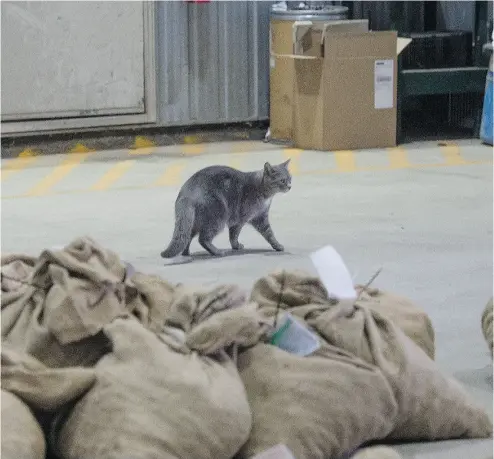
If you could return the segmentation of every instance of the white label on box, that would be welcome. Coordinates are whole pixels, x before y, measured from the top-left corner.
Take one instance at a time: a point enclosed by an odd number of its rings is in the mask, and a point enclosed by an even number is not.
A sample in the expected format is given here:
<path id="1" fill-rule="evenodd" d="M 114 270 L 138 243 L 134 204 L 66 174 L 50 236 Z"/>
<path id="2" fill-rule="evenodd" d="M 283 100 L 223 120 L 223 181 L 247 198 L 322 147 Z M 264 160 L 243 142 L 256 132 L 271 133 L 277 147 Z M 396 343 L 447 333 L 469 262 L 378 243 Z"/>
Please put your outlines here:
<path id="1" fill-rule="evenodd" d="M 311 254 L 310 257 L 312 262 L 315 267 L 320 278 L 329 296 L 333 296 L 341 300 L 347 299 L 352 300 L 357 299 L 357 294 L 354 288 L 352 279 L 346 266 L 338 252 L 331 246 L 326 246 Z"/>
<path id="2" fill-rule="evenodd" d="M 275 68 L 275 58 L 271 56 L 270 59 L 270 68 L 273 68 L 271 69 Z"/>
<path id="3" fill-rule="evenodd" d="M 388 109 L 393 108 L 394 98 L 394 59 L 389 59 L 387 60 L 376 60 L 374 67 L 374 103 L 375 109 Z"/>

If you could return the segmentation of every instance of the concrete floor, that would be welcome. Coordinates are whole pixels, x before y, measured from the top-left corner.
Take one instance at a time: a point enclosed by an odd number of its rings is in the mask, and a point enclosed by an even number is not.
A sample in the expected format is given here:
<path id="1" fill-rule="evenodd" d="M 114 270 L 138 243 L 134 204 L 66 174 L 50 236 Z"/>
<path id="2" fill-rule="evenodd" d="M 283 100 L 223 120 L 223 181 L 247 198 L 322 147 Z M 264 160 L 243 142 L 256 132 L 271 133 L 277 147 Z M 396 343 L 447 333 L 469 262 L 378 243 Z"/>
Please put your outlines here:
<path id="1" fill-rule="evenodd" d="M 461 381 L 472 395 L 492 413 L 492 364 L 480 327 L 480 316 L 493 288 L 492 260 L 493 190 L 492 149 L 473 141 L 463 141 L 453 145 L 439 146 L 435 143 L 411 144 L 402 149 L 349 152 L 338 154 L 284 150 L 271 145 L 249 143 L 205 146 L 202 150 L 159 149 L 130 157 L 128 152 L 89 153 L 71 158 L 57 156 L 2 162 L 2 250 L 38 254 L 44 247 L 63 245 L 79 235 L 90 235 L 103 245 L 116 251 L 142 271 L 156 273 L 170 280 L 199 285 L 232 282 L 249 288 L 256 279 L 278 267 L 312 269 L 308 256 L 310 252 L 329 243 L 340 252 L 357 281 L 365 282 L 381 265 L 384 269 L 375 284 L 411 298 L 429 313 L 437 333 L 437 361 L 443 369 Z M 247 227 L 240 238 L 247 248 L 267 250 L 217 259 L 199 257 L 190 264 L 165 266 L 158 254 L 170 239 L 173 227 L 173 204 L 180 185 L 193 171 L 210 164 L 229 164 L 244 170 L 260 168 L 265 161 L 280 161 L 289 156 L 293 157 L 294 176 L 292 192 L 275 198 L 271 213 L 272 226 L 287 252 L 280 254 L 270 251 L 262 238 Z M 492 440 L 445 442 L 399 446 L 405 458 L 435 459 L 458 458 L 486 459 L 492 456 Z M 226 233 L 216 240 L 219 247 L 228 247 Z M 201 250 L 196 242 L 192 250 Z"/>

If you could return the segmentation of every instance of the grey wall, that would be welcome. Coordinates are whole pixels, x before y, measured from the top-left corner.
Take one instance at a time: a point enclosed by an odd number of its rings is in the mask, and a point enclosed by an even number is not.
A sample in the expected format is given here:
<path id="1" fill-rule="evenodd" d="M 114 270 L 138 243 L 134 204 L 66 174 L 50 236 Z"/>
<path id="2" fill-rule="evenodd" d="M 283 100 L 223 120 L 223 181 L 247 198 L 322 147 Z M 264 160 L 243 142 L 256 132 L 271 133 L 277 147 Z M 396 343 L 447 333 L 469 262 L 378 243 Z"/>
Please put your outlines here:
<path id="1" fill-rule="evenodd" d="M 1 5 L 2 63 L 1 73 L 2 91 L 2 133 L 6 134 L 78 129 L 154 122 L 156 118 L 155 67 L 155 25 L 154 4 L 141 1 L 42 2 L 36 1 L 2 1 Z"/>
<path id="2" fill-rule="evenodd" d="M 157 6 L 157 55 L 158 123 L 164 125 L 175 125 L 232 122 L 264 119 L 268 117 L 269 65 L 269 11 L 271 2 L 238 1 L 216 1 L 205 4 L 189 4 L 185 2 L 159 2 Z"/>
<path id="3" fill-rule="evenodd" d="M 130 125 L 164 126 L 251 121 L 266 119 L 269 114 L 269 10 L 272 2 L 236 1 L 215 1 L 203 4 L 194 4 L 181 1 L 143 2 L 26 2 L 2 2 L 2 129 L 4 134 L 32 133 L 99 128 L 107 126 Z"/>
<path id="4" fill-rule="evenodd" d="M 5 119 L 28 119 L 38 117 L 54 117 L 120 113 L 144 113 L 143 4 L 138 2 L 2 2 L 2 114 Z M 114 42 L 118 42 L 120 46 L 110 46 Z"/>

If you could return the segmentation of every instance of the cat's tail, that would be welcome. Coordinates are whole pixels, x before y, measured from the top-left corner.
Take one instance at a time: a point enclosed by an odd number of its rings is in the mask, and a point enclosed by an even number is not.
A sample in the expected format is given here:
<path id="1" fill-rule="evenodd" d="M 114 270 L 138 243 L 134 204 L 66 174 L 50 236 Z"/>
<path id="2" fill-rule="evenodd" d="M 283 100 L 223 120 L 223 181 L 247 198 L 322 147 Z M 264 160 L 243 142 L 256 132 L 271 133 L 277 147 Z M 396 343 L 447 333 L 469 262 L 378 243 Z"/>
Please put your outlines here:
<path id="1" fill-rule="evenodd" d="M 194 223 L 195 215 L 195 211 L 194 206 L 189 203 L 182 201 L 178 201 L 175 208 L 176 218 L 174 232 L 171 241 L 166 249 L 160 253 L 162 258 L 171 258 L 175 257 L 183 252 L 187 246 L 190 240 Z"/>

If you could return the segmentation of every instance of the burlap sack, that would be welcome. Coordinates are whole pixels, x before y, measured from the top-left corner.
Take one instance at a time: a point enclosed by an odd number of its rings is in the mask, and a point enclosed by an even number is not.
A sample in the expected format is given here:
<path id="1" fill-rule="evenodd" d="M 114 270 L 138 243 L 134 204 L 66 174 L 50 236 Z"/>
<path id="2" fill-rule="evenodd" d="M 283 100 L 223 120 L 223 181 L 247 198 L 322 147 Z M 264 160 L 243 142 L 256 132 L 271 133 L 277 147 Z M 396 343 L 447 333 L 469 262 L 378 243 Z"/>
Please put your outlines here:
<path id="1" fill-rule="evenodd" d="M 402 459 L 402 457 L 395 449 L 385 446 L 373 446 L 364 448 L 358 451 L 353 455 L 352 455 L 351 459 Z"/>
<path id="2" fill-rule="evenodd" d="M 95 370 L 88 368 L 51 369 L 47 367 L 33 357 L 22 353 L 3 345 L 1 353 L 1 378 L 2 388 L 16 395 L 33 409 L 54 412 L 81 396 L 93 385 L 96 379 Z"/>
<path id="3" fill-rule="evenodd" d="M 493 345 L 494 347 L 493 340 L 493 298 L 491 298 L 485 307 L 482 316 L 481 323 L 483 335 L 487 343 L 489 349 L 492 357 L 493 353 Z"/>
<path id="4" fill-rule="evenodd" d="M 325 344 L 315 354 L 308 357 L 300 357 L 268 344 L 259 344 L 239 355 L 239 371 L 246 388 L 253 418 L 253 425 L 250 437 L 239 453 L 239 459 L 250 458 L 278 444 L 285 444 L 297 459 L 323 459 L 344 457 L 367 441 L 384 438 L 390 433 L 394 425 L 397 408 L 393 393 L 387 381 L 378 369 L 345 352 Z"/>
<path id="5" fill-rule="evenodd" d="M 62 250 L 44 250 L 34 263 L 33 258 L 13 255 L 2 258 L 2 340 L 18 350 L 32 355 L 49 367 L 66 367 L 92 364 L 108 351 L 109 342 L 102 332 L 102 328 L 116 318 L 133 314 L 148 328 L 156 330 L 161 327 L 167 310 L 173 301 L 174 286 L 156 277 L 136 273 L 113 252 L 105 249 L 88 237 L 75 240 Z M 21 280 L 22 284 L 12 281 L 11 277 Z"/>
<path id="6" fill-rule="evenodd" d="M 434 362 L 393 322 L 379 312 L 377 308 L 371 309 L 360 303 L 353 305 L 332 305 L 326 302 L 326 309 L 320 304 L 322 294 L 315 295 L 316 304 L 312 304 L 308 294 L 307 285 L 314 285 L 313 279 L 287 273 L 274 273 L 256 284 L 252 297 L 257 299 L 262 309 L 273 312 L 272 298 L 281 298 L 280 304 L 294 314 L 305 320 L 325 341 L 358 357 L 379 368 L 386 377 L 393 390 L 398 406 L 398 411 L 393 430 L 386 438 L 400 440 L 432 440 L 462 438 L 489 437 L 492 433 L 492 424 L 487 414 L 472 399 L 454 379 L 442 373 Z M 264 297 L 269 298 L 265 307 L 263 301 Z M 297 292 L 301 292 L 297 300 Z"/>
<path id="7" fill-rule="evenodd" d="M 46 444 L 43 432 L 39 424 L 27 405 L 26 405 L 16 396 L 2 389 L 1 394 L 1 455 L 2 459 L 45 459 L 46 449 Z"/>
<path id="8" fill-rule="evenodd" d="M 300 271 L 282 271 L 262 278 L 257 281 L 251 293 L 251 300 L 262 304 L 264 308 L 270 307 L 275 308 L 280 299 L 279 293 L 283 284 L 282 307 L 287 308 L 298 308 L 294 312 L 304 319 L 304 306 L 309 305 L 311 312 L 316 305 L 321 305 L 322 310 L 326 310 L 329 301 L 331 302 L 324 287 L 319 278 Z M 365 289 L 357 284 L 356 289 L 360 295 L 357 304 L 366 305 L 369 309 L 377 311 L 394 322 L 419 346 L 432 358 L 434 358 L 434 331 L 430 320 L 426 313 L 405 298 L 374 288 Z M 353 305 L 349 305 L 351 311 Z"/>
<path id="9" fill-rule="evenodd" d="M 193 458 L 216 459 L 231 459 L 248 437 L 251 426 L 251 415 L 244 388 L 234 362 L 214 340 L 214 330 L 218 333 L 215 338 L 224 345 L 235 345 L 236 341 L 254 343 L 257 334 L 253 331 L 256 325 L 262 328 L 262 318 L 252 306 L 241 307 L 236 303 L 244 299 L 233 289 L 218 288 L 215 294 L 186 294 L 173 305 L 169 315 L 170 321 L 160 338 L 132 319 L 118 319 L 104 329 L 113 344 L 113 351 L 101 359 L 96 366 L 97 382 L 65 418 L 61 417 L 54 427 L 53 442 L 61 459 L 93 459 L 99 457 L 107 459 L 189 459 Z M 228 326 L 233 323 L 236 328 L 241 320 L 250 323 L 239 331 L 247 330 L 247 335 L 234 337 Z M 194 350 L 188 345 L 191 341 L 214 354 L 207 355 Z M 194 324 L 200 320 L 205 339 L 198 336 Z M 210 312 L 223 311 L 223 324 Z M 218 298 L 218 292 L 223 292 L 226 296 Z"/>
<path id="10" fill-rule="evenodd" d="M 434 359 L 435 353 L 435 335 L 431 320 L 427 314 L 417 306 L 405 298 L 386 291 L 375 288 L 368 288 L 366 289 L 362 286 L 356 286 L 356 289 L 359 294 L 357 305 L 361 305 L 379 313 L 393 322 L 427 354 L 432 359 Z"/>

